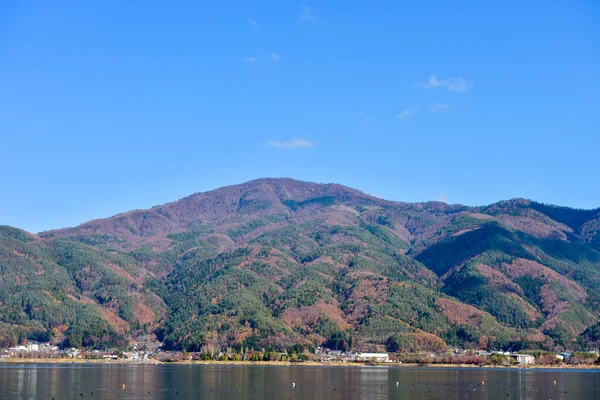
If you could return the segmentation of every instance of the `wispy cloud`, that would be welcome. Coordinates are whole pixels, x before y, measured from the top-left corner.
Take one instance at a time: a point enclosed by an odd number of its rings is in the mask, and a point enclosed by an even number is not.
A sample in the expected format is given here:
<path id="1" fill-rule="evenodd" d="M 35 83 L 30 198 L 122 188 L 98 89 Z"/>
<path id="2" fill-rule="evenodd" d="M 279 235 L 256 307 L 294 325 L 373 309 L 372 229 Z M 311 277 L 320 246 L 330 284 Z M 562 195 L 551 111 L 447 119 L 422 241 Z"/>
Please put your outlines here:
<path id="1" fill-rule="evenodd" d="M 437 112 L 447 110 L 450 108 L 450 105 L 448 104 L 438 102 L 430 107 L 430 110 L 433 112 Z"/>
<path id="2" fill-rule="evenodd" d="M 405 119 L 411 116 L 414 113 L 410 110 L 403 110 L 395 115 L 399 119 Z"/>
<path id="3" fill-rule="evenodd" d="M 448 204 L 449 203 L 449 199 L 447 195 L 443 192 L 442 192 L 438 194 L 436 198 L 436 201 L 446 203 Z"/>
<path id="4" fill-rule="evenodd" d="M 270 56 L 272 61 L 280 61 L 281 59 L 280 55 L 277 53 L 271 53 Z"/>
<path id="5" fill-rule="evenodd" d="M 318 16 L 313 13 L 309 7 L 304 6 L 300 15 L 300 19 L 306 21 L 314 21 L 318 19 Z"/>
<path id="6" fill-rule="evenodd" d="M 255 19 L 249 18 L 248 21 L 249 25 L 253 27 L 257 27 L 257 21 Z"/>
<path id="7" fill-rule="evenodd" d="M 433 75 L 429 77 L 427 82 L 416 83 L 417 85 L 425 88 L 435 88 L 439 87 L 444 88 L 450 91 L 459 92 L 464 92 L 468 90 L 472 87 L 472 82 L 462 77 L 453 77 L 445 79 L 439 79 Z"/>
<path id="8" fill-rule="evenodd" d="M 266 145 L 270 147 L 286 149 L 307 148 L 316 146 L 316 143 L 308 140 L 298 138 L 294 138 L 286 141 L 281 141 L 271 140 L 267 141 Z"/>
<path id="9" fill-rule="evenodd" d="M 254 57 L 244 57 L 243 56 L 242 61 L 249 63 L 253 63 L 257 61 L 258 60 Z"/>

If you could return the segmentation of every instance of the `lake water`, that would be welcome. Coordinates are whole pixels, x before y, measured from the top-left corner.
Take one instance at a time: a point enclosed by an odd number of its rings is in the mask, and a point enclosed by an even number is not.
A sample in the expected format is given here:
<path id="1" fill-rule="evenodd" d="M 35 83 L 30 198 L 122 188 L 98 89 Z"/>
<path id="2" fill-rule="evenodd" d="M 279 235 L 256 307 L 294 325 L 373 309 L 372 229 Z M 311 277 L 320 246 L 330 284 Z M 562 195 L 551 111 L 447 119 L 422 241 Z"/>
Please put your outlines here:
<path id="1" fill-rule="evenodd" d="M 572 370 L 533 370 L 461 368 L 446 369 L 426 368 L 336 367 L 201 365 L 121 365 L 81 364 L 0 364 L 0 399 L 250 399 L 281 399 L 310 400 L 363 399 L 367 400 L 388 399 L 568 399 L 600 399 L 600 372 Z"/>

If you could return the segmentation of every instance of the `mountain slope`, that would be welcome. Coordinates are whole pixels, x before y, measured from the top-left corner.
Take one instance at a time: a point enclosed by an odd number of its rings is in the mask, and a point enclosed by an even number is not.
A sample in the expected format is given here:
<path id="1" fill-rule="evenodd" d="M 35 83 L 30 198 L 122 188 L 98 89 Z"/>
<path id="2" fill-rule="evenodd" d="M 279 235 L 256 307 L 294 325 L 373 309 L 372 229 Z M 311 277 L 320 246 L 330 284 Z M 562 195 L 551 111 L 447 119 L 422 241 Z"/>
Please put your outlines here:
<path id="1" fill-rule="evenodd" d="M 599 317 L 600 286 L 599 210 L 576 210 L 517 199 L 477 208 L 433 202 L 412 204 L 386 201 L 337 184 L 317 184 L 285 179 L 262 179 L 198 194 L 147 210 L 138 210 L 60 230 L 33 235 L 5 226 L 0 233 L 0 339 L 11 342 L 25 335 L 44 335 L 57 342 L 102 346 L 120 342 L 125 334 L 154 331 L 168 348 L 196 349 L 204 344 L 282 348 L 296 343 L 314 346 L 324 343 L 331 347 L 376 347 L 392 343 L 394 348 L 407 351 L 442 348 L 445 344 L 478 346 L 484 348 L 552 347 L 569 348 L 584 346 Z"/>

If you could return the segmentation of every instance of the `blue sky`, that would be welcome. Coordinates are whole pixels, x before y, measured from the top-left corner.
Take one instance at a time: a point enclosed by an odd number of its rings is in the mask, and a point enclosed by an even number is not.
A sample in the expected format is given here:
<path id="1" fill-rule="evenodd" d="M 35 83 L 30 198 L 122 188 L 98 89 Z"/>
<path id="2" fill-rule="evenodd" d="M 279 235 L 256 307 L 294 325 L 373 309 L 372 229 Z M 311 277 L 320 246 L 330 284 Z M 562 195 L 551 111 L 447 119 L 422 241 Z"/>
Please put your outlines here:
<path id="1" fill-rule="evenodd" d="M 136 208 L 146 208 L 194 193 L 262 177 L 291 177 L 309 181 L 342 183 L 385 198 L 406 201 L 441 200 L 476 205 L 516 197 L 584 208 L 600 207 L 600 79 L 600 2 L 590 0 L 481 2 L 443 1 L 269 1 L 204 2 L 192 1 L 22 1 L 0 3 L 0 223 L 35 231 L 69 226 Z"/>

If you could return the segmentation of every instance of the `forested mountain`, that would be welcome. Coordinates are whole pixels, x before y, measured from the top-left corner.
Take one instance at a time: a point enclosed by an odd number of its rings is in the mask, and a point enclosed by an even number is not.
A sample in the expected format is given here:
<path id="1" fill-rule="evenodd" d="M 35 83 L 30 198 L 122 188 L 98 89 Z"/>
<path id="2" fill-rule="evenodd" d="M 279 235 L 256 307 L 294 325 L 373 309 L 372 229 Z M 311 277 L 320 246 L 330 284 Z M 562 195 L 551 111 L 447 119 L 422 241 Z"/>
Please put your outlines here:
<path id="1" fill-rule="evenodd" d="M 0 227 L 0 346 L 15 343 L 25 337 L 48 340 L 65 345 L 105 347 L 122 345 L 126 335 L 154 331 L 167 348 L 194 350 L 205 344 L 227 347 L 283 348 L 293 344 L 362 348 L 386 344 L 391 350 L 410 351 L 443 348 L 446 344 L 486 348 L 583 348 L 598 340 L 600 301 L 600 210 L 579 210 L 516 199 L 477 208 L 433 202 L 409 203 L 386 201 L 337 184 L 317 184 L 285 179 L 262 179 L 199 194 L 147 210 L 138 210 L 68 228 L 34 235 L 11 227 Z"/>

